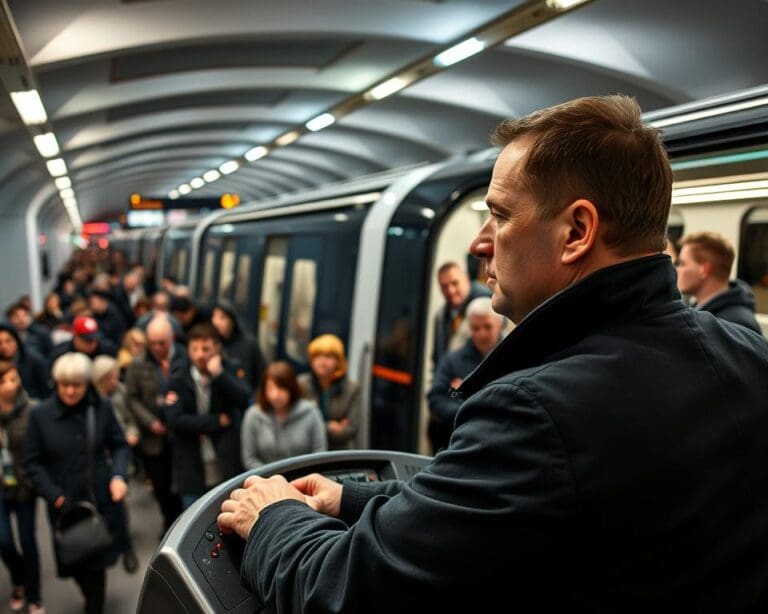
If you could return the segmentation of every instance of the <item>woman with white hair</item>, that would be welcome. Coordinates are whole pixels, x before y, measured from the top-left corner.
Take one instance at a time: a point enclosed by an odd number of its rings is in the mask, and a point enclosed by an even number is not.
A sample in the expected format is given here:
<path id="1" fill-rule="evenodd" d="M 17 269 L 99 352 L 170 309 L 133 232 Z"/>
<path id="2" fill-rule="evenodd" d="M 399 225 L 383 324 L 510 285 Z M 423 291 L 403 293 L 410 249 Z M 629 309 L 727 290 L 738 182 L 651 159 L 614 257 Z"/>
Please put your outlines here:
<path id="1" fill-rule="evenodd" d="M 53 365 L 52 374 L 55 385 L 55 393 L 31 412 L 24 452 L 24 468 L 39 494 L 47 501 L 51 526 L 55 529 L 57 520 L 80 502 L 91 501 L 106 521 L 113 542 L 106 550 L 76 564 L 64 565 L 57 552 L 57 573 L 59 577 L 74 577 L 86 600 L 86 614 L 99 614 L 103 613 L 106 581 L 106 568 L 114 564 L 126 547 L 125 515 L 122 501 L 127 492 L 126 476 L 129 448 L 122 430 L 115 417 L 109 399 L 102 399 L 91 385 L 94 365 L 85 354 L 70 352 L 59 357 Z M 92 411 L 93 418 L 92 445 L 89 446 L 88 415 Z M 88 462 L 85 453 L 90 447 L 91 454 Z"/>

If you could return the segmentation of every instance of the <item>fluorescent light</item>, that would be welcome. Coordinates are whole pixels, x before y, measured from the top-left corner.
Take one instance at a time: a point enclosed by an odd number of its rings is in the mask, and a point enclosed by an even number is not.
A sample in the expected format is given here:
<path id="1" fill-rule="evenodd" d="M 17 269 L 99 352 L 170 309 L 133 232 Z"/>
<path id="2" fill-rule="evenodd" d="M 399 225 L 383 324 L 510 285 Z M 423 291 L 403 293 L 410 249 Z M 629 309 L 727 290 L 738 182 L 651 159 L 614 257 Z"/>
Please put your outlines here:
<path id="1" fill-rule="evenodd" d="M 711 202 L 716 202 L 751 199 L 758 199 L 768 197 L 768 189 L 758 189 L 754 190 L 745 190 L 729 192 L 720 192 L 708 194 L 678 195 L 673 193 L 672 200 L 672 204 L 676 205 L 681 204 L 689 204 Z"/>
<path id="2" fill-rule="evenodd" d="M 209 183 L 213 182 L 217 180 L 221 177 L 221 173 L 216 170 L 211 170 L 203 174 L 203 178 L 205 182 Z"/>
<path id="3" fill-rule="evenodd" d="M 235 160 L 231 160 L 224 163 L 219 167 L 219 171 L 224 175 L 230 174 L 236 171 L 239 167 L 239 163 Z"/>
<path id="4" fill-rule="evenodd" d="M 24 123 L 30 125 L 44 124 L 47 120 L 47 115 L 37 90 L 11 92 L 10 95 L 15 106 Z"/>
<path id="5" fill-rule="evenodd" d="M 168 194 L 168 197 L 173 200 L 178 199 L 180 195 L 180 193 L 178 190 L 174 189 L 175 190 L 171 190 Z"/>
<path id="6" fill-rule="evenodd" d="M 70 208 L 77 208 L 77 201 L 75 197 L 67 197 L 62 199 L 65 206 L 65 207 Z"/>
<path id="7" fill-rule="evenodd" d="M 587 1 L 588 0 L 547 0 L 546 4 L 550 8 L 555 10 L 564 11 L 579 5 Z"/>
<path id="8" fill-rule="evenodd" d="M 438 54 L 434 59 L 434 63 L 439 66 L 447 67 L 457 63 L 482 51 L 485 47 L 485 43 L 476 37 L 472 37 Z"/>
<path id="9" fill-rule="evenodd" d="M 311 131 L 315 132 L 327 127 L 333 124 L 336 120 L 333 114 L 329 113 L 324 113 L 306 122 L 305 126 Z"/>
<path id="10" fill-rule="evenodd" d="M 658 128 L 674 125 L 740 111 L 761 106 L 768 104 L 768 96 L 756 99 L 739 102 L 701 110 L 649 122 L 651 126 Z"/>
<path id="11" fill-rule="evenodd" d="M 380 100 L 389 96 L 404 88 L 407 84 L 406 80 L 399 77 L 394 77 L 377 85 L 364 94 L 364 98 L 371 100 Z"/>
<path id="12" fill-rule="evenodd" d="M 292 131 L 287 133 L 286 133 L 275 140 L 276 144 L 280 146 L 285 146 L 290 144 L 297 140 L 300 136 L 300 133 L 297 131 Z"/>
<path id="13" fill-rule="evenodd" d="M 183 184 L 178 187 L 178 190 L 180 194 L 185 195 L 191 192 L 192 188 L 187 184 Z"/>
<path id="14" fill-rule="evenodd" d="M 200 177 L 194 177 L 189 183 L 189 184 L 193 189 L 197 189 L 202 187 L 205 185 L 205 181 Z"/>
<path id="15" fill-rule="evenodd" d="M 700 194 L 709 194 L 723 192 L 731 192 L 743 190 L 747 190 L 768 188 L 768 180 L 759 180 L 755 181 L 748 181 L 720 184 L 702 185 L 698 186 L 673 189 L 673 194 L 678 196 Z"/>
<path id="16" fill-rule="evenodd" d="M 49 158 L 59 155 L 60 151 L 55 135 L 51 132 L 43 134 L 38 135 L 33 138 L 34 143 L 40 154 L 42 157 Z"/>
<path id="17" fill-rule="evenodd" d="M 46 163 L 49 172 L 53 177 L 57 177 L 68 174 L 64 160 L 60 158 L 49 160 Z"/>
<path id="18" fill-rule="evenodd" d="M 66 198 L 74 198 L 74 190 L 71 188 L 66 188 L 60 191 L 60 195 L 63 199 Z"/>
<path id="19" fill-rule="evenodd" d="M 70 178 L 67 176 L 63 176 L 55 179 L 55 183 L 56 187 L 60 190 L 70 188 L 72 184 Z"/>
<path id="20" fill-rule="evenodd" d="M 251 162 L 255 161 L 266 156 L 269 151 L 267 147 L 263 146 L 257 146 L 247 151 L 244 155 L 245 159 Z"/>

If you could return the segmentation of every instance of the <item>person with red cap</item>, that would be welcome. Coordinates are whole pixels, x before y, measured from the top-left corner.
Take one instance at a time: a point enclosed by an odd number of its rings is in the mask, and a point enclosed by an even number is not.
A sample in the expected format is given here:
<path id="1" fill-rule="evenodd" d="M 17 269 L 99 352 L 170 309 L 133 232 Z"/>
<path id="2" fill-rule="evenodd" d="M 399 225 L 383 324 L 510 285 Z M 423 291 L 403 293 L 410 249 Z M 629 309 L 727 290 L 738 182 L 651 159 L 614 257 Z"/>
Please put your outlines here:
<path id="1" fill-rule="evenodd" d="M 117 349 L 110 341 L 101 337 L 98 324 L 94 318 L 86 315 L 80 315 L 74 319 L 72 327 L 73 336 L 71 340 L 57 345 L 52 352 L 50 364 L 54 363 L 59 356 L 69 352 L 80 352 L 92 359 L 99 355 L 108 355 L 116 358 Z"/>

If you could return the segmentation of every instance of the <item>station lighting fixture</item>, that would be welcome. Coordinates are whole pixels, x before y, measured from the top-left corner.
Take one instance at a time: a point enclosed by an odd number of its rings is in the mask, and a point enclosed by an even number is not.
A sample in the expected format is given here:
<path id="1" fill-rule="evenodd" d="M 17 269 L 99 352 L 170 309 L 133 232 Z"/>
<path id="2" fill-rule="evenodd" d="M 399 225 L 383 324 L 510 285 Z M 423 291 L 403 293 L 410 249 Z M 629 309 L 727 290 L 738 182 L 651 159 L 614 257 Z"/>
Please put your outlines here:
<path id="1" fill-rule="evenodd" d="M 239 168 L 240 164 L 235 160 L 231 160 L 226 162 L 219 166 L 219 170 L 222 175 L 226 175 L 230 174 L 234 172 Z"/>
<path id="2" fill-rule="evenodd" d="M 568 10 L 577 6 L 587 1 L 588 0 L 547 0 L 546 3 L 548 7 L 555 10 L 564 11 Z"/>
<path id="3" fill-rule="evenodd" d="M 434 62 L 437 66 L 444 67 L 451 66 L 472 56 L 482 51 L 485 47 L 485 43 L 476 37 L 472 37 L 458 44 L 451 47 L 435 56 Z"/>
<path id="4" fill-rule="evenodd" d="M 672 195 L 672 204 L 684 204 L 755 199 L 768 197 L 768 180 L 754 180 L 752 181 L 739 181 L 728 183 L 695 185 L 673 188 Z"/>
<path id="5" fill-rule="evenodd" d="M 66 164 L 65 164 L 64 160 L 60 158 L 49 160 L 46 163 L 49 173 L 54 177 L 59 177 L 67 174 Z"/>
<path id="6" fill-rule="evenodd" d="M 649 122 L 651 126 L 658 128 L 679 124 L 736 112 L 752 108 L 768 105 L 768 96 L 739 102 L 710 108 L 661 119 Z"/>
<path id="7" fill-rule="evenodd" d="M 172 200 L 178 199 L 180 195 L 179 191 L 174 189 L 175 190 L 171 190 L 168 194 L 168 197 Z"/>
<path id="8" fill-rule="evenodd" d="M 181 195 L 185 195 L 191 193 L 192 189 L 189 184 L 183 184 L 178 187 L 178 191 Z"/>
<path id="9" fill-rule="evenodd" d="M 252 162 L 262 158 L 267 155 L 269 151 L 267 147 L 263 146 L 257 146 L 245 152 L 244 156 L 247 161 Z"/>
<path id="10" fill-rule="evenodd" d="M 323 129 L 333 124 L 337 120 L 333 114 L 326 112 L 308 121 L 305 125 L 308 130 L 315 132 Z"/>
<path id="11" fill-rule="evenodd" d="M 29 90 L 27 91 L 18 91 L 10 93 L 11 98 L 23 122 L 27 125 L 38 125 L 43 124 L 48 120 L 47 115 L 37 90 Z"/>
<path id="12" fill-rule="evenodd" d="M 205 185 L 205 181 L 200 177 L 194 177 L 189 183 L 190 187 L 194 189 L 198 189 L 204 186 Z"/>
<path id="13" fill-rule="evenodd" d="M 46 158 L 50 158 L 60 155 L 60 149 L 55 136 L 51 131 L 47 133 L 38 135 L 33 138 L 33 141 L 40 155 Z"/>
<path id="14" fill-rule="evenodd" d="M 72 187 L 71 179 L 67 176 L 63 176 L 55 179 L 55 184 L 57 189 L 61 190 Z"/>
<path id="15" fill-rule="evenodd" d="M 393 77 L 381 83 L 367 91 L 363 96 L 368 100 L 381 100 L 399 91 L 408 85 L 406 79 L 399 77 Z"/>
<path id="16" fill-rule="evenodd" d="M 214 182 L 220 178 L 221 174 L 216 170 L 211 170 L 203 174 L 203 180 L 208 183 Z"/>
<path id="17" fill-rule="evenodd" d="M 286 146 L 296 141 L 300 137 L 300 133 L 294 130 L 284 134 L 276 139 L 275 143 L 280 146 Z"/>
<path id="18" fill-rule="evenodd" d="M 66 188 L 60 191 L 60 195 L 62 199 L 67 198 L 74 198 L 74 190 L 71 188 Z"/>

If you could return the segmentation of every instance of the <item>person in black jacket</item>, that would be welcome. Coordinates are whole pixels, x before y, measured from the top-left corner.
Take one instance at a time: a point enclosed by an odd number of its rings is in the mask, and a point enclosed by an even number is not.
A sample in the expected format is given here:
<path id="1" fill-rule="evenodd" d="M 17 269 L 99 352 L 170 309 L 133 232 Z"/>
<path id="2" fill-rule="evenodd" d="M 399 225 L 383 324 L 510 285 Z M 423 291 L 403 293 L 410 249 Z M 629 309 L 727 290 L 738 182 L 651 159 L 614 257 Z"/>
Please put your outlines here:
<path id="1" fill-rule="evenodd" d="M 576 100 L 501 124 L 495 135 L 501 149 L 485 200 L 491 213 L 469 249 L 486 261 L 494 308 L 518 325 L 459 386 L 462 401 L 449 447 L 407 482 L 337 483 L 316 474 L 289 483 L 281 478 L 251 477 L 222 504 L 218 527 L 247 538 L 241 565 L 243 582 L 274 612 L 389 612 L 408 604 L 426 604 L 433 611 L 495 611 L 501 602 L 506 610 L 530 612 L 754 612 L 768 583 L 768 386 L 768 342 L 755 332 L 686 306 L 680 299 L 670 258 L 663 254 L 673 175 L 657 130 L 643 126 L 636 101 L 620 95 Z"/>
<path id="2" fill-rule="evenodd" d="M 458 388 L 466 377 L 481 363 L 483 359 L 499 342 L 504 324 L 504 318 L 493 310 L 490 297 L 479 297 L 470 302 L 466 310 L 466 314 L 471 336 L 461 348 L 449 353 L 441 359 L 434 376 L 431 388 L 427 396 L 430 413 L 430 422 L 428 428 L 428 433 L 435 453 L 448 446 L 459 404 L 452 394 L 452 390 Z"/>
<path id="3" fill-rule="evenodd" d="M 46 363 L 42 357 L 22 342 L 14 328 L 9 325 L 0 323 L 0 359 L 13 362 L 17 367 L 22 380 L 22 385 L 29 396 L 36 399 L 44 399 L 51 393 L 48 377 Z"/>
<path id="4" fill-rule="evenodd" d="M 741 325 L 760 333 L 761 329 L 755 317 L 755 298 L 750 287 L 740 280 L 728 281 L 735 256 L 735 252 L 729 241 L 721 235 L 711 232 L 687 234 L 681 241 L 681 248 L 676 265 L 678 280 L 678 287 L 682 293 L 689 295 L 695 300 L 696 308 L 712 313 L 718 317 Z"/>
<path id="5" fill-rule="evenodd" d="M 71 340 L 61 343 L 54 347 L 51 358 L 50 365 L 52 366 L 59 357 L 66 353 L 75 352 L 81 353 L 92 359 L 99 355 L 117 356 L 117 347 L 110 341 L 101 336 L 98 324 L 94 318 L 85 315 L 81 315 L 74 318 L 72 328 L 73 336 Z"/>
<path id="6" fill-rule="evenodd" d="M 52 529 L 56 526 L 57 519 L 80 501 L 90 501 L 92 491 L 96 507 L 105 519 L 113 538 L 111 546 L 104 552 L 76 565 L 66 566 L 57 559 L 57 573 L 59 577 L 73 577 L 86 598 L 86 614 L 103 613 L 106 582 L 106 568 L 115 564 L 120 554 L 126 550 L 127 538 L 125 512 L 122 502 L 127 492 L 126 482 L 129 447 L 108 399 L 102 399 L 90 384 L 92 377 L 92 361 L 82 353 L 67 353 L 60 357 L 53 366 L 52 374 L 56 387 L 55 394 L 36 408 L 30 415 L 23 461 L 24 467 L 38 494 L 46 500 Z M 88 485 L 86 415 L 89 406 L 95 408 L 92 458 L 92 483 Z"/>
<path id="7" fill-rule="evenodd" d="M 44 359 L 48 359 L 53 349 L 53 345 L 49 330 L 33 321 L 33 316 L 31 311 L 25 303 L 19 302 L 10 306 L 6 311 L 6 317 L 8 321 L 15 329 L 20 339 L 25 343 L 27 347 L 31 348 Z"/>
<path id="8" fill-rule="evenodd" d="M 211 321 L 219 333 L 222 339 L 222 350 L 224 357 L 231 361 L 239 377 L 250 383 L 252 391 L 258 387 L 265 365 L 264 360 L 258 345 L 254 337 L 246 332 L 232 304 L 225 300 L 221 300 L 213 307 Z"/>
<path id="9" fill-rule="evenodd" d="M 221 339 L 215 328 L 210 323 L 200 323 L 188 332 L 188 359 L 180 369 L 172 374 L 165 400 L 165 412 L 167 423 L 173 434 L 173 468 L 175 481 L 184 510 L 209 488 L 242 472 L 240 445 L 240 431 L 243 414 L 250 401 L 250 388 L 245 380 L 238 378 L 221 355 Z"/>
<path id="10" fill-rule="evenodd" d="M 120 347 L 126 328 L 126 321 L 121 312 L 115 304 L 111 291 L 95 288 L 90 291 L 88 298 L 88 304 L 91 312 L 98 325 L 100 335 L 111 342 L 116 347 Z"/>

